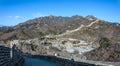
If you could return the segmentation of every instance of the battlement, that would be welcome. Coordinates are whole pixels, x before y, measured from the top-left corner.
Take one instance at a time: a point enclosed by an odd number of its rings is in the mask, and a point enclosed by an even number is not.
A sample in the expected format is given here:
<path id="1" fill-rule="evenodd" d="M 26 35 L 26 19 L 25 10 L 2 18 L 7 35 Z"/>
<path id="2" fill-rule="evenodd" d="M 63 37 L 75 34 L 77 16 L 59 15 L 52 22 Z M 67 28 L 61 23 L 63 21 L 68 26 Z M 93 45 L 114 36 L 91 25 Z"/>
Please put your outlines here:
<path id="1" fill-rule="evenodd" d="M 6 47 L 2 46 L 0 46 L 0 66 L 22 66 L 24 61 L 22 54 L 23 53 L 14 46 L 11 48 Z M 11 56 L 12 56 L 12 57 L 11 58 Z"/>

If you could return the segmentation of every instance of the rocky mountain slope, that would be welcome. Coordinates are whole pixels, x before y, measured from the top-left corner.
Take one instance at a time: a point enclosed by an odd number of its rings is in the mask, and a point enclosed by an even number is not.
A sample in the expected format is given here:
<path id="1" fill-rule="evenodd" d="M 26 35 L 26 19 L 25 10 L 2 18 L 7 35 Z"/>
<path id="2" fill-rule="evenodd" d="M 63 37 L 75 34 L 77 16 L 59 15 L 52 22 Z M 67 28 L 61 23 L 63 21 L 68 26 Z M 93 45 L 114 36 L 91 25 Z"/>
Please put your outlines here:
<path id="1" fill-rule="evenodd" d="M 67 30 L 75 29 L 76 28 L 81 24 L 88 24 L 91 22 L 85 18 L 81 16 L 65 17 L 57 16 L 59 17 L 55 16 L 52 16 L 52 15 L 50 16 L 42 17 L 31 20 L 29 20 L 23 23 L 17 25 L 13 27 L 10 27 L 14 30 L 6 33 L 6 31 L 10 31 L 9 30 L 5 30 L 1 31 L 0 32 L 2 32 L 0 35 L 1 35 L 0 40 L 6 40 L 10 38 L 13 39 L 25 39 L 34 38 L 40 36 L 42 36 L 50 34 L 60 34 L 66 31 Z M 4 38 L 2 37 L 6 37 L 3 35 L 8 35 L 8 34 L 12 36 Z M 1 30 L 5 28 L 7 29 L 7 27 L 3 27 L 2 29 L 1 27 Z M 15 35 L 12 35 L 13 34 Z"/>
<path id="2" fill-rule="evenodd" d="M 113 44 L 107 47 L 100 47 L 96 49 L 91 51 L 84 54 L 87 58 L 87 59 L 92 60 L 96 60 L 99 61 L 97 60 L 102 61 L 114 61 L 112 62 L 116 61 L 120 61 L 120 52 L 119 47 L 120 49 L 120 44 Z"/>
<path id="3" fill-rule="evenodd" d="M 85 17 L 80 16 L 76 15 L 71 17 L 53 16 L 51 15 L 49 16 L 41 17 L 26 21 L 26 22 L 18 24 L 18 25 L 11 27 L 3 26 L 5 27 L 0 27 L 0 43 L 4 44 L 8 44 L 13 43 L 17 44 L 21 50 L 22 50 L 26 53 L 30 53 L 28 52 L 31 51 L 31 54 L 49 54 L 54 55 L 52 54 L 58 53 L 59 55 L 67 57 L 67 56 L 72 53 L 76 56 L 74 57 L 83 57 L 83 55 L 85 55 L 87 59 L 97 60 L 114 61 L 118 61 L 120 60 L 120 52 L 115 50 L 119 50 L 119 49 L 115 47 L 120 44 L 120 24 L 116 23 L 112 23 L 102 20 L 90 15 Z M 108 52 L 109 51 L 108 55 L 101 56 L 103 58 L 98 58 L 100 57 L 99 53 L 100 54 Z M 115 58 L 112 58 L 112 60 L 108 59 L 111 53 L 115 53 L 116 54 L 111 56 Z M 117 57 L 119 58 L 116 60 L 116 56 Z M 37 41 L 36 39 L 37 37 Z M 109 49 L 106 49 L 107 48 Z"/>

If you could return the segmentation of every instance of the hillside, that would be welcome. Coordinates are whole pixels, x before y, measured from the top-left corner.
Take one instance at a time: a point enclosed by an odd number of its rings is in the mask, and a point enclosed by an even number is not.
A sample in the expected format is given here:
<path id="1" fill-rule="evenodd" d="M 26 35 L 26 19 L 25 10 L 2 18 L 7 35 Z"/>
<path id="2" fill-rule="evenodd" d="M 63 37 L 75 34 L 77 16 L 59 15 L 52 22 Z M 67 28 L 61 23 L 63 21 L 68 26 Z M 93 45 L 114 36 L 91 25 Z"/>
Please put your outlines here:
<path id="1" fill-rule="evenodd" d="M 29 20 L 23 23 L 21 23 L 13 27 L 1 27 L 0 30 L 0 40 L 6 40 L 10 38 L 11 39 L 26 39 L 38 37 L 51 34 L 56 35 L 62 34 L 63 33 L 67 31 L 76 29 L 82 25 L 86 26 L 85 28 L 82 28 L 82 31 L 86 33 L 86 32 L 90 34 L 87 35 L 96 35 L 91 33 L 96 33 L 93 31 L 96 31 L 99 37 L 105 36 L 106 37 L 112 38 L 119 41 L 120 40 L 116 38 L 120 38 L 115 36 L 119 36 L 119 33 L 120 29 L 119 31 L 120 25 L 118 24 L 114 24 L 101 20 L 98 21 L 98 23 L 94 23 L 96 24 L 90 26 L 90 25 L 87 24 L 89 24 L 97 19 L 96 17 L 90 16 L 84 17 L 76 15 L 71 17 L 67 17 L 55 16 L 50 15 L 50 16 L 41 17 L 33 19 L 34 20 Z M 77 34 L 74 35 L 78 35 L 81 33 L 79 32 L 77 32 Z M 75 36 L 75 38 L 80 38 L 79 36 Z M 9 37 L 7 36 L 5 35 L 9 35 Z M 88 25 L 88 28 L 87 26 L 85 25 Z M 13 34 L 15 35 L 12 35 Z"/>
<path id="2" fill-rule="evenodd" d="M 88 24 L 90 21 L 81 16 L 64 17 L 58 16 L 59 17 L 55 16 L 51 16 L 53 15 L 49 16 L 43 17 L 32 19 L 34 20 L 29 20 L 23 23 L 17 25 L 13 27 L 10 27 L 14 30 L 12 31 L 10 30 L 10 32 L 6 32 L 9 31 L 6 26 L 5 29 L 6 30 L 1 31 L 2 33 L 0 39 L 0 40 L 5 40 L 10 38 L 15 39 L 25 39 L 34 38 L 40 36 L 42 36 L 50 34 L 59 34 L 65 32 L 67 30 L 75 29 L 76 28 L 81 24 Z M 15 36 L 11 37 L 7 37 L 4 39 L 3 38 L 2 36 L 6 34 L 9 35 L 7 34 L 11 35 L 11 33 L 15 33 Z M 4 29 L 4 27 L 2 28 L 0 29 Z"/>
<path id="3" fill-rule="evenodd" d="M 116 61 L 120 61 L 120 52 L 119 47 L 120 49 L 120 44 L 116 44 L 118 43 L 114 44 L 113 44 L 107 47 L 98 48 L 89 52 L 84 54 L 87 58 L 87 59 L 91 60 L 104 61 L 111 61 L 115 62 Z"/>
<path id="4" fill-rule="evenodd" d="M 120 60 L 119 51 L 115 51 L 118 50 L 119 50 L 120 38 L 120 24 L 116 23 L 113 23 L 102 20 L 90 15 L 85 17 L 84 17 L 77 15 L 71 17 L 67 17 L 57 16 L 50 15 L 50 16 L 41 17 L 30 20 L 27 21 L 11 27 L 7 27 L 7 26 L 0 27 L 0 43 L 3 44 L 9 44 L 11 41 L 17 44 L 18 45 L 22 46 L 22 50 L 26 53 L 29 53 L 29 51 L 34 54 L 40 53 L 51 54 L 53 55 L 56 52 L 60 54 L 61 56 L 65 56 L 65 57 L 70 54 L 68 53 L 74 52 L 75 55 L 76 53 L 76 57 L 84 53 L 87 53 L 84 55 L 88 58 L 86 59 L 98 60 L 113 61 L 118 61 Z M 110 58 L 107 56 L 101 57 L 104 59 L 100 59 L 98 54 L 100 54 L 108 52 L 109 51 L 108 55 L 115 52 L 115 56 L 112 57 L 116 57 L 111 60 L 105 58 Z M 105 38 L 108 40 L 110 40 L 111 41 L 107 43 L 103 43 L 107 41 L 105 41 L 102 43 L 101 44 L 101 39 L 103 42 L 103 38 Z M 49 47 L 49 49 L 47 48 L 46 50 L 46 47 Z M 41 49 L 43 50 L 45 51 L 41 51 Z M 91 55 L 94 54 L 96 55 Z M 39 39 L 36 39 L 37 38 Z M 31 41 L 33 42 L 30 42 Z M 106 49 L 107 48 L 109 49 Z M 117 60 L 116 59 L 117 57 Z"/>

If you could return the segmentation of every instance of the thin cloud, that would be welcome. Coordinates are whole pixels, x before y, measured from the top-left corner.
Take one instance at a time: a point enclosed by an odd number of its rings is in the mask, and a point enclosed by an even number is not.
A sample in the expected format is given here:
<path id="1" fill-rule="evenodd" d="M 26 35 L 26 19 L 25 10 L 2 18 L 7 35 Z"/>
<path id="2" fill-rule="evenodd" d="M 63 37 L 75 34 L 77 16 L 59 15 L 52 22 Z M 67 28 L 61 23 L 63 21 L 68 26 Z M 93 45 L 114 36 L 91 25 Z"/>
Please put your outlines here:
<path id="1" fill-rule="evenodd" d="M 45 15 L 41 13 L 37 12 L 38 13 L 35 13 L 34 12 L 33 17 L 44 17 Z"/>
<path id="2" fill-rule="evenodd" d="M 14 19 L 21 19 L 23 17 L 19 16 L 7 16 L 7 18 Z"/>
<path id="3" fill-rule="evenodd" d="M 15 19 L 19 19 L 23 17 L 20 16 L 14 16 Z"/>
<path id="4" fill-rule="evenodd" d="M 6 16 L 9 18 L 13 18 L 13 16 Z"/>

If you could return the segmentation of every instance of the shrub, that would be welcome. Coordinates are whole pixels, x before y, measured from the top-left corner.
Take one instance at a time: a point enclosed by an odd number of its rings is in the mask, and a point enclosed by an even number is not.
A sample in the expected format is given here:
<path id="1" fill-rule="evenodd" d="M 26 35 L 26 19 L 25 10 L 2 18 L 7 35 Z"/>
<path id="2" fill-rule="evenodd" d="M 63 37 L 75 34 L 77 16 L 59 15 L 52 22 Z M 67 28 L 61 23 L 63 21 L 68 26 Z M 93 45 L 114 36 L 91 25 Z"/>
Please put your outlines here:
<path id="1" fill-rule="evenodd" d="M 63 46 L 66 42 L 67 44 L 67 41 L 62 41 Z"/>
<path id="2" fill-rule="evenodd" d="M 77 44 L 81 42 L 79 41 L 73 41 L 73 44 Z"/>
<path id="3" fill-rule="evenodd" d="M 36 45 L 31 45 L 32 52 L 33 51 L 35 51 L 37 47 Z"/>
<path id="4" fill-rule="evenodd" d="M 51 42 L 44 42 L 43 45 L 48 46 L 52 44 Z"/>
<path id="5" fill-rule="evenodd" d="M 112 43 L 113 42 L 109 39 L 105 37 L 103 38 L 101 38 L 99 42 L 101 48 L 102 47 L 107 47 L 111 45 Z"/>

